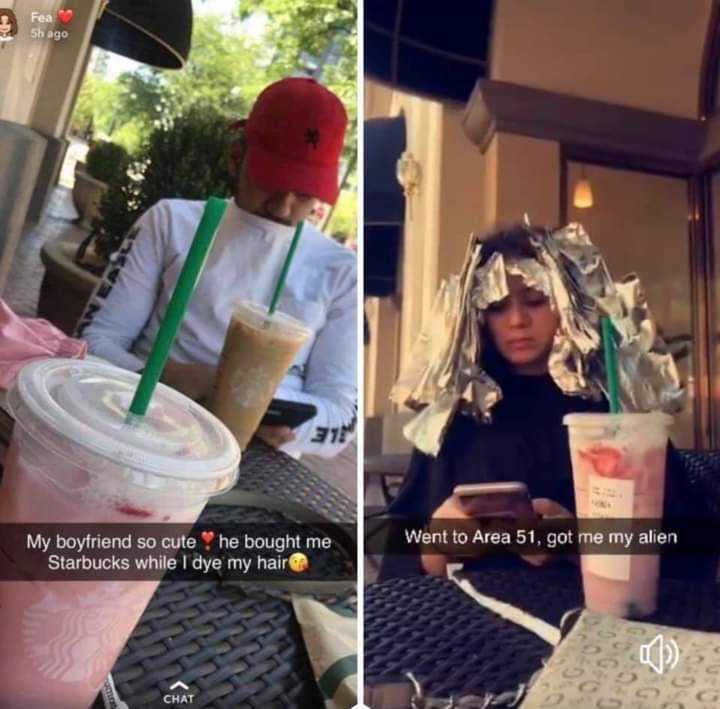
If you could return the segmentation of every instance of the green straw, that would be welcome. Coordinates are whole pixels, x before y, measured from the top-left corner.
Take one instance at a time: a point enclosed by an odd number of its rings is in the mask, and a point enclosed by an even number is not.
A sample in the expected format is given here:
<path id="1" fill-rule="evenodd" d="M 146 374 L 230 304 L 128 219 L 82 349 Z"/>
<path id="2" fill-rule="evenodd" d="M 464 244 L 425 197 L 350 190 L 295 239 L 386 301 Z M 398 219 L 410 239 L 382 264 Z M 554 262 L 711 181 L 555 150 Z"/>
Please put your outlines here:
<path id="1" fill-rule="evenodd" d="M 269 315 L 273 315 L 275 311 L 281 294 L 284 287 L 287 276 L 293 257 L 298 245 L 303 226 L 303 221 L 300 221 L 297 226 L 283 266 L 273 294 L 269 308 Z"/>
<path id="2" fill-rule="evenodd" d="M 618 369 L 616 345 L 613 326 L 609 317 L 603 316 L 601 320 L 602 337 L 609 398 L 610 413 L 620 413 L 620 409 L 618 389 Z"/>
<path id="3" fill-rule="evenodd" d="M 194 292 L 219 226 L 228 204 L 221 198 L 210 197 L 205 206 L 203 214 L 157 335 L 130 407 L 127 420 L 145 416 L 154 391 L 162 373 L 188 304 Z"/>

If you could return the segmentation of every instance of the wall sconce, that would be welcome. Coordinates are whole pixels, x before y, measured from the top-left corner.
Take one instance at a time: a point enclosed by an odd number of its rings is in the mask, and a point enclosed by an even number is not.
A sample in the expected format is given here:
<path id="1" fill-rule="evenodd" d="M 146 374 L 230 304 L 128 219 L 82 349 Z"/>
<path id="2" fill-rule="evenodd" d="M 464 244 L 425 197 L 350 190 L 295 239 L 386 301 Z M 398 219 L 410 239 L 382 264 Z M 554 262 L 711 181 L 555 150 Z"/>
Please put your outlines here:
<path id="1" fill-rule="evenodd" d="M 581 165 L 581 173 L 580 178 L 575 185 L 573 195 L 573 205 L 577 208 L 583 209 L 592 207 L 594 203 L 593 195 L 591 185 L 585 174 L 585 167 Z"/>
<path id="2" fill-rule="evenodd" d="M 410 151 L 404 151 L 397 162 L 396 169 L 396 173 L 398 181 L 403 188 L 404 194 L 408 204 L 409 219 L 412 220 L 412 196 L 419 195 L 422 176 L 422 171 L 421 166 Z"/>

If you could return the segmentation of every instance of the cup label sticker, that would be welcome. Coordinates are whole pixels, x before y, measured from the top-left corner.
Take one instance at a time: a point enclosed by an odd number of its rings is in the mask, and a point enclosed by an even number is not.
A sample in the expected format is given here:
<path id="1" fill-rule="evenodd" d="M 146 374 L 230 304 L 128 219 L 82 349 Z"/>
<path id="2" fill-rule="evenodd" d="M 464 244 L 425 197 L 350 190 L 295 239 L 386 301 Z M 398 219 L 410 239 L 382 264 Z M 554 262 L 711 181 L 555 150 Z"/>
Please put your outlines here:
<path id="1" fill-rule="evenodd" d="M 635 488 L 635 481 L 631 480 L 607 477 L 590 473 L 589 478 L 589 518 L 622 519 L 631 520 L 633 516 L 633 508 Z M 630 581 L 631 555 L 588 555 L 585 561 L 587 570 L 598 576 L 609 579 L 623 581 Z"/>

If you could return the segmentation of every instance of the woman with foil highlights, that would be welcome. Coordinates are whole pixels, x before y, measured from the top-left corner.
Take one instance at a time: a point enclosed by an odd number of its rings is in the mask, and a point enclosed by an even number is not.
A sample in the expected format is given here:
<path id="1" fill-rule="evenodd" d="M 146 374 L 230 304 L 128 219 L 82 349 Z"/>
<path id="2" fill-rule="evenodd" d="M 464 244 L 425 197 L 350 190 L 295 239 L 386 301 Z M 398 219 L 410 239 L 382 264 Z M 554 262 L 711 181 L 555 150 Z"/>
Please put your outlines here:
<path id="1" fill-rule="evenodd" d="M 440 321 L 447 323 L 445 342 L 421 336 L 415 351 L 415 371 L 403 375 L 393 391 L 393 399 L 423 410 L 406 431 L 416 446 L 406 479 L 388 513 L 408 519 L 413 526 L 430 524 L 434 521 L 472 519 L 452 491 L 458 484 L 522 481 L 528 486 L 535 512 L 544 517 L 569 517 L 575 513 L 574 492 L 567 431 L 561 421 L 568 412 L 608 412 L 598 365 L 590 352 L 599 351 L 599 333 L 590 324 L 589 303 L 593 300 L 614 314 L 626 343 L 625 375 L 632 378 L 633 372 L 655 373 L 657 384 L 652 391 L 633 392 L 628 385 L 624 397 L 636 398 L 628 405 L 676 411 L 682 404 L 682 392 L 671 358 L 658 339 L 640 346 L 633 338 L 632 318 L 647 324 L 646 308 L 634 279 L 628 282 L 635 299 L 622 304 L 600 255 L 580 227 L 554 232 L 519 226 L 492 234 L 481 241 L 472 240 L 462 275 L 438 297 L 445 310 L 430 330 L 436 331 Z M 664 516 L 707 515 L 701 495 L 690 487 L 675 451 L 669 449 Z M 417 549 L 417 556 L 387 555 L 381 573 L 385 577 L 419 573 L 444 574 L 451 556 L 436 547 L 426 554 Z M 687 577 L 710 575 L 713 560 L 694 559 L 663 559 L 663 572 Z M 538 566 L 554 560 L 549 554 L 523 557 L 526 562 Z M 508 557 L 492 563 L 523 563 Z M 450 308 L 463 315 L 449 318 Z"/>

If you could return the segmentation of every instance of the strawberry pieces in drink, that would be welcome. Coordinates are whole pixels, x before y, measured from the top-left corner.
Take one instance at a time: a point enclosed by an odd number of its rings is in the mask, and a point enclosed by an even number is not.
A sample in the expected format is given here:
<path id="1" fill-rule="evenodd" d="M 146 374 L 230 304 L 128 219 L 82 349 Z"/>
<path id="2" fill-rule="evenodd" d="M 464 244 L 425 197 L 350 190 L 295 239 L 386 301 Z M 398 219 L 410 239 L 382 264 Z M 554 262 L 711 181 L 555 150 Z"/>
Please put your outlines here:
<path id="1" fill-rule="evenodd" d="M 625 477 L 620 465 L 622 457 L 621 453 L 616 449 L 605 446 L 598 445 L 588 449 L 578 451 L 580 457 L 589 462 L 597 474 L 607 477 L 613 477 L 620 478 Z"/>
<path id="2" fill-rule="evenodd" d="M 152 512 L 141 508 L 135 507 L 129 504 L 124 504 L 120 505 L 116 505 L 116 510 L 120 512 L 129 516 L 141 518 L 147 518 L 152 516 Z"/>

